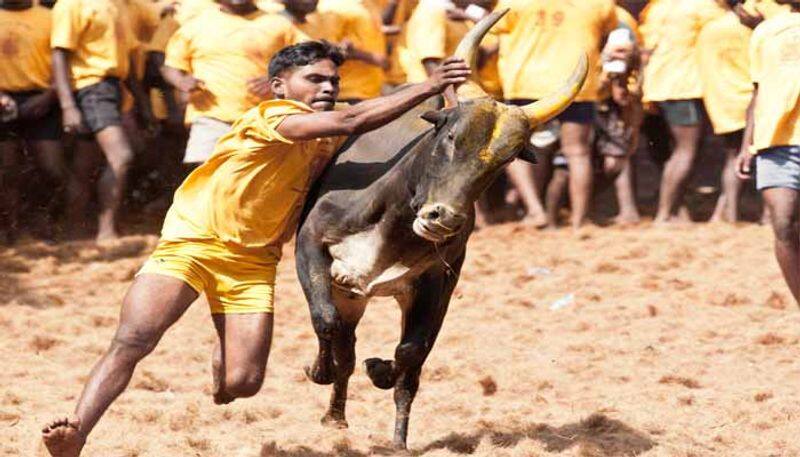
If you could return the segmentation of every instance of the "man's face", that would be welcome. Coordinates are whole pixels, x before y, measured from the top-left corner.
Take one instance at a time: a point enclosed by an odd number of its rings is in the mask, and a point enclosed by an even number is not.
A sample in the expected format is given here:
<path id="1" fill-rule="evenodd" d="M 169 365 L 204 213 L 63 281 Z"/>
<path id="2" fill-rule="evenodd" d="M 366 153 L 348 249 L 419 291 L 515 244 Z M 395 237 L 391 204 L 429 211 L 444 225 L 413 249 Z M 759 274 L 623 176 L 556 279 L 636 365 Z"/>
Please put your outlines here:
<path id="1" fill-rule="evenodd" d="M 328 59 L 324 59 L 305 66 L 297 67 L 287 70 L 282 74 L 272 78 L 271 83 L 272 91 L 278 98 L 295 100 L 306 104 L 316 111 L 328 111 L 333 110 L 339 91 L 339 76 L 337 67 L 334 62 Z"/>
<path id="2" fill-rule="evenodd" d="M 248 14 L 256 9 L 255 5 L 254 0 L 217 0 L 219 4 L 223 5 L 228 9 L 234 14 L 242 15 L 243 14 Z"/>
<path id="3" fill-rule="evenodd" d="M 303 14 L 310 14 L 316 11 L 318 4 L 318 0 L 284 0 L 283 2 L 287 9 L 290 11 Z"/>

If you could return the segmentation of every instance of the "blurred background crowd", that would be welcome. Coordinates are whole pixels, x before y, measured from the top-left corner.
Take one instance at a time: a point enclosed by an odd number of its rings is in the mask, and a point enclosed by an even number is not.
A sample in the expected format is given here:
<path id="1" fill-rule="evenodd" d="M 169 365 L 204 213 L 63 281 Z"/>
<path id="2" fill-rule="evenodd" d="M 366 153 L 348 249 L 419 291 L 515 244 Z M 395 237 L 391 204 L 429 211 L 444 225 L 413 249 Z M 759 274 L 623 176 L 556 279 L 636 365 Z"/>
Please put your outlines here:
<path id="1" fill-rule="evenodd" d="M 354 103 L 386 93 L 403 84 L 423 81 L 441 60 L 450 55 L 472 25 L 494 9 L 511 8 L 481 47 L 480 78 L 487 92 L 510 103 L 527 104 L 561 86 L 583 52 L 590 58 L 590 76 L 575 103 L 531 137 L 540 164 L 514 163 L 479 203 L 479 225 L 518 219 L 538 228 L 597 223 L 639 224 L 643 213 L 661 225 L 701 220 L 736 222 L 742 216 L 741 195 L 749 187 L 735 175 L 735 160 L 741 149 L 752 92 L 749 51 L 752 30 L 762 21 L 784 13 L 786 7 L 771 0 L 653 0 L 647 1 L 579 0 L 211 0 L 1 0 L 0 5 L 0 242 L 12 243 L 21 236 L 57 240 L 93 237 L 103 241 L 134 230 L 147 215 L 161 215 L 169 207 L 174 190 L 187 173 L 210 156 L 216 142 L 244 112 L 270 97 L 267 62 L 281 48 L 310 38 L 338 44 L 348 59 L 341 69 L 340 101 Z M 748 219 L 759 220 L 759 209 L 748 212 Z M 698 211 L 697 200 L 706 205 L 707 212 Z"/>

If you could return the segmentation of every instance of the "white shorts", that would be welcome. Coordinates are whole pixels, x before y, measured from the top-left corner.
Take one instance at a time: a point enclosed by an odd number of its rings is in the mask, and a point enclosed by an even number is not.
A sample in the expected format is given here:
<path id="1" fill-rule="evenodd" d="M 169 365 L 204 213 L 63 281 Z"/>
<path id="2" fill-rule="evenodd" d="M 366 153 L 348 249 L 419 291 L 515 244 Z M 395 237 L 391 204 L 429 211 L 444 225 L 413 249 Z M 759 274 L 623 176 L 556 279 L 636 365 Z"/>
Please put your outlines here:
<path id="1" fill-rule="evenodd" d="M 192 122 L 183 162 L 186 163 L 203 163 L 213 154 L 216 144 L 219 139 L 230 131 L 232 124 L 227 123 L 213 118 L 205 117 L 199 117 Z"/>

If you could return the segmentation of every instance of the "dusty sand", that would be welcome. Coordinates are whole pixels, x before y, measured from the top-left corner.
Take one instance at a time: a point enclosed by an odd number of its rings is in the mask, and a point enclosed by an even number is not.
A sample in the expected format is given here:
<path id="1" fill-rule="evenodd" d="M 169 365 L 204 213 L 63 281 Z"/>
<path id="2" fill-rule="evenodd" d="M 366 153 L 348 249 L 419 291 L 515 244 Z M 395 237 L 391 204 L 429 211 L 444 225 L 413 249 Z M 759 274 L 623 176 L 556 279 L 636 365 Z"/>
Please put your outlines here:
<path id="1" fill-rule="evenodd" d="M 414 455 L 580 456 L 800 456 L 799 332 L 800 313 L 791 302 L 772 257 L 770 229 L 753 225 L 737 227 L 699 225 L 681 228 L 591 228 L 579 237 L 567 230 L 543 233 L 512 224 L 485 229 L 472 238 L 464 272 L 440 337 L 424 370 L 421 390 L 414 407 L 409 444 Z M 257 397 L 220 408 L 211 403 L 210 353 L 215 338 L 207 309 L 195 305 L 140 366 L 129 388 L 99 424 L 86 449 L 85 456 L 337 456 L 388 455 L 393 421 L 392 394 L 372 388 L 360 364 L 351 382 L 348 431 L 333 431 L 319 425 L 330 392 L 303 379 L 302 368 L 314 355 L 315 341 L 288 251 L 279 276 L 275 342 L 265 386 Z M 157 238 L 150 236 L 127 237 L 117 248 L 101 250 L 85 243 L 53 247 L 34 241 L 0 253 L 0 455 L 33 456 L 39 428 L 47 419 L 70 412 L 91 365 L 106 347 L 113 332 L 122 295 Z M 399 312 L 392 302 L 373 302 L 358 332 L 358 358 L 391 357 L 399 332 Z M 575 302 L 555 311 L 549 305 L 572 292 Z"/>

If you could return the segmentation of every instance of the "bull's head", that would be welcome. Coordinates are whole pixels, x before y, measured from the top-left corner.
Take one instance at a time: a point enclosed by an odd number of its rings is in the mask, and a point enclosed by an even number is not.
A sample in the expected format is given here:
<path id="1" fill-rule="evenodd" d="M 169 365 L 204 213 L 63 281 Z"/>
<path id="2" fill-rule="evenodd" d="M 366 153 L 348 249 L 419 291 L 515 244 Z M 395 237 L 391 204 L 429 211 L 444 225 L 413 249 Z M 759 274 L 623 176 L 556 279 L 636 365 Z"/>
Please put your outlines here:
<path id="1" fill-rule="evenodd" d="M 480 42 L 492 26 L 498 22 L 508 10 L 493 13 L 482 20 L 465 36 L 455 54 L 471 64 L 473 79 L 459 87 L 456 93 L 458 100 L 457 105 L 424 114 L 423 118 L 435 125 L 435 140 L 421 167 L 423 175 L 418 181 L 413 205 L 418 214 L 412 228 L 417 235 L 430 241 L 441 242 L 461 231 L 472 213 L 474 202 L 512 160 L 516 158 L 536 162 L 528 141 L 535 127 L 556 116 L 569 106 L 580 90 L 587 75 L 587 59 L 582 55 L 576 69 L 565 85 L 553 94 L 526 106 L 511 106 L 495 101 L 481 88 L 475 77 L 478 73 L 476 63 Z"/>

